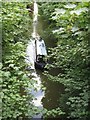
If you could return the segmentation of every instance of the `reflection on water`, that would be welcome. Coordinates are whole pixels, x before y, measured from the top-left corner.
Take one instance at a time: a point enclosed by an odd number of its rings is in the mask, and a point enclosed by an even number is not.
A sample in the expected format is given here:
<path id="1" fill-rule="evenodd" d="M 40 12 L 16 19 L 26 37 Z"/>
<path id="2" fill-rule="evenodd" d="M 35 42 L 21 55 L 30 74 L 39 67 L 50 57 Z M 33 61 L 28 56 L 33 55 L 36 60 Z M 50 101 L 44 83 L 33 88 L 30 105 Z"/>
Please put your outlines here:
<path id="1" fill-rule="evenodd" d="M 33 41 L 30 41 L 28 44 L 26 52 L 27 56 L 26 55 L 26 60 L 27 64 L 32 68 L 29 69 L 34 69 L 34 71 L 32 73 L 32 80 L 37 81 L 34 84 L 34 88 L 29 92 L 34 96 L 33 103 L 34 105 L 40 109 L 46 108 L 46 109 L 50 110 L 54 108 L 57 108 L 59 105 L 59 99 L 60 95 L 63 91 L 63 86 L 55 82 L 49 81 L 47 77 L 42 74 L 44 72 L 37 70 L 37 72 L 34 68 L 34 62 L 33 62 L 35 58 L 33 57 L 36 57 L 32 55 L 34 54 L 34 55 L 36 54 L 32 52 L 35 48 Z M 48 35 L 44 33 L 48 33 L 46 31 L 48 30 L 44 28 L 46 27 L 44 26 L 47 26 L 48 29 L 48 25 L 46 25 L 43 22 L 41 18 L 39 18 L 38 25 L 37 28 L 38 26 L 38 31 L 37 31 L 45 41 L 46 47 L 48 48 L 52 47 L 51 48 L 55 46 L 56 41 L 53 36 L 49 36 L 49 33 Z M 41 118 L 42 116 L 41 112 L 40 114 L 33 116 L 33 119 L 38 118 L 42 119 Z M 33 29 L 33 33 L 36 33 L 36 26 L 34 26 Z M 42 86 L 46 88 L 44 92 L 42 89 Z M 55 71 L 52 71 L 52 75 L 56 74 L 55 73 Z M 38 24 L 33 24 L 33 25 L 37 25 Z M 28 64 L 31 63 L 30 65 Z M 59 70 L 58 72 L 60 72 Z"/>
<path id="2" fill-rule="evenodd" d="M 37 74 L 35 73 L 37 72 L 31 74 L 35 77 L 32 78 L 32 80 L 36 81 L 34 84 L 34 90 L 33 88 L 31 92 L 32 94 L 35 98 L 34 100 L 33 98 L 33 104 L 36 106 L 42 108 L 40 107 L 44 107 L 43 106 L 41 102 L 41 100 L 44 96 L 44 91 L 42 91 L 41 87 L 42 83 L 41 85 L 41 79 L 39 75 Z M 36 92 L 35 90 L 36 88 Z"/>
<path id="3" fill-rule="evenodd" d="M 61 89 L 59 85 L 51 82 L 49 82 L 46 84 L 47 88 L 45 92 L 45 98 L 44 96 L 42 100 L 44 108 L 47 108 L 49 110 L 55 108 L 56 108 L 60 105 L 57 104 L 59 104 L 58 100 L 59 100 L 60 89 Z M 48 84 L 48 85 L 47 86 L 47 84 Z"/>
<path id="4" fill-rule="evenodd" d="M 32 51 L 31 43 L 29 43 L 27 52 L 28 54 L 27 59 L 28 57 L 27 63 L 30 62 L 32 63 L 32 70 L 33 68 L 32 74 L 33 78 L 32 76 L 32 80 L 36 81 L 35 82 L 33 86 L 34 86 L 32 90 L 30 92 L 34 97 L 33 101 L 33 105 L 34 105 L 40 109 L 46 108 L 48 110 L 52 110 L 50 109 L 57 108 L 59 105 L 59 99 L 60 95 L 63 91 L 63 86 L 55 82 L 53 82 L 49 80 L 48 79 L 47 77 L 43 75 L 43 71 L 35 70 L 34 67 L 33 60 L 34 56 L 32 59 L 33 52 Z M 39 118 L 41 119 L 43 115 L 40 113 L 36 115 L 34 115 L 32 120 L 35 118 Z M 52 75 L 57 75 L 55 74 L 61 72 L 58 68 L 58 71 L 55 70 L 51 71 Z M 43 92 L 42 87 L 42 86 L 46 88 Z M 29 53 L 32 52 L 32 54 Z"/>
<path id="5" fill-rule="evenodd" d="M 29 40 L 28 45 L 26 49 L 26 56 L 25 61 L 27 64 L 29 69 L 33 69 L 34 70 L 35 69 L 34 65 L 35 57 L 35 41 L 30 39 L 30 42 Z"/>
<path id="6" fill-rule="evenodd" d="M 46 88 L 44 94 L 44 95 L 41 101 L 42 101 L 43 107 L 49 110 L 54 109 L 52 108 L 57 108 L 59 105 L 59 99 L 60 95 L 63 91 L 64 89 L 62 85 L 55 82 L 49 81 L 47 77 L 46 76 L 41 73 L 43 72 L 38 71 L 36 72 L 40 75 L 41 79 L 41 84 Z"/>
<path id="7" fill-rule="evenodd" d="M 36 81 L 35 82 L 33 86 L 34 86 L 32 90 L 30 88 L 30 95 L 31 93 L 34 97 L 32 103 L 33 101 L 33 105 L 37 107 L 41 110 L 43 110 L 43 108 L 47 108 L 45 109 L 50 110 L 58 107 L 59 105 L 59 99 L 60 95 L 63 91 L 63 86 L 55 82 L 49 81 L 47 77 L 44 75 L 43 76 L 43 72 L 39 70 L 36 71 L 35 69 L 33 72 L 32 70 L 32 80 Z M 37 118 L 42 119 L 42 115 L 43 117 L 42 113 L 40 113 L 38 114 L 33 116 L 32 120 L 35 118 Z M 42 88 L 44 88 L 42 87 L 47 88 L 43 90 Z M 29 88 L 28 89 L 29 91 Z"/>
<path id="8" fill-rule="evenodd" d="M 32 77 L 33 75 L 32 80 L 34 80 L 35 81 L 33 87 L 33 88 L 30 92 L 34 97 L 32 101 L 34 106 L 38 107 L 41 111 L 43 108 L 43 106 L 42 101 L 41 101 L 44 96 L 44 92 L 41 88 L 42 86 L 41 79 L 40 75 L 37 74 L 35 70 L 32 72 Z M 38 114 L 33 116 L 32 120 L 36 118 L 40 118 L 41 120 L 42 116 L 42 113 L 40 113 Z"/>

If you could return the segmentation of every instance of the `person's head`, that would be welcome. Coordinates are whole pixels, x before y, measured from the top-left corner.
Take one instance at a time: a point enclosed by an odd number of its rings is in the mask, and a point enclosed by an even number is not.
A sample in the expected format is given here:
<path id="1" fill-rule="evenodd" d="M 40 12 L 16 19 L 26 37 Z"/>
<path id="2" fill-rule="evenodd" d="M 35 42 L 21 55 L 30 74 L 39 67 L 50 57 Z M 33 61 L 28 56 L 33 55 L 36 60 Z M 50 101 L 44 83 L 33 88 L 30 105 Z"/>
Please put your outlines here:
<path id="1" fill-rule="evenodd" d="M 42 37 L 41 36 L 39 40 L 42 41 Z"/>

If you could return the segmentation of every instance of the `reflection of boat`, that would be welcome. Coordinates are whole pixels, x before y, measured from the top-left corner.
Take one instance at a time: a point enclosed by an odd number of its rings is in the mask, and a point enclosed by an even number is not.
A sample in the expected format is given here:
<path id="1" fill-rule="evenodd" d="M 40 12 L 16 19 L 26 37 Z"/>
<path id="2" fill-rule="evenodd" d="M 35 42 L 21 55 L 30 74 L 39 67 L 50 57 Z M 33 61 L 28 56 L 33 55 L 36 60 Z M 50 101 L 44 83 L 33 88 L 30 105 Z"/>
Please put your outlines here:
<path id="1" fill-rule="evenodd" d="M 35 51 L 36 55 L 35 64 L 35 68 L 43 69 L 45 67 L 46 63 L 45 57 L 47 54 L 46 47 L 43 39 L 41 38 L 37 39 L 35 41 Z"/>

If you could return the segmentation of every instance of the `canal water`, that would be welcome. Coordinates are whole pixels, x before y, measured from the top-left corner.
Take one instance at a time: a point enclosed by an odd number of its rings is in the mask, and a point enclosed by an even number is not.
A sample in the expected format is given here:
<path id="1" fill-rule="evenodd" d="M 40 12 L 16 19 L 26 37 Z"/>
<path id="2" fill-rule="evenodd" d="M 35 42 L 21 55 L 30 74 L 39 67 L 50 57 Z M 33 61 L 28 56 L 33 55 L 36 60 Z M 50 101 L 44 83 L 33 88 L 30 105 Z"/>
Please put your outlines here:
<path id="1" fill-rule="evenodd" d="M 31 94 L 34 95 L 33 104 L 40 109 L 46 108 L 48 110 L 52 110 L 50 109 L 57 108 L 59 105 L 59 96 L 62 92 L 63 91 L 63 87 L 59 85 L 59 84 L 48 80 L 48 79 L 43 73 L 43 71 L 37 70 L 33 70 L 32 75 L 33 77 L 31 78 L 35 81 L 36 81 L 34 85 L 34 89 L 32 89 Z M 45 34 L 47 29 L 43 27 L 46 26 L 48 27 L 47 23 L 43 22 L 43 20 L 41 16 L 39 16 L 38 20 L 37 31 L 38 29 L 37 33 L 43 38 L 41 39 L 44 39 L 46 46 L 47 50 L 47 52 L 49 48 L 53 48 L 56 44 L 55 45 L 56 41 L 53 36 L 48 36 L 48 34 Z M 34 57 L 32 52 L 31 54 L 30 51 L 32 51 L 33 47 L 30 43 L 29 41 L 27 48 L 27 54 L 32 56 L 29 56 L 30 61 L 33 61 Z M 33 119 L 36 118 L 42 118 L 43 115 L 40 112 L 38 115 L 34 115 L 33 118 Z M 56 71 L 52 71 L 52 76 L 55 72 Z M 36 87 L 37 91 L 34 90 Z M 36 33 L 35 29 L 34 27 L 34 30 Z M 41 88 L 45 88 L 44 90 Z M 33 62 L 32 63 L 33 65 Z M 34 65 L 33 66 L 34 68 Z"/>

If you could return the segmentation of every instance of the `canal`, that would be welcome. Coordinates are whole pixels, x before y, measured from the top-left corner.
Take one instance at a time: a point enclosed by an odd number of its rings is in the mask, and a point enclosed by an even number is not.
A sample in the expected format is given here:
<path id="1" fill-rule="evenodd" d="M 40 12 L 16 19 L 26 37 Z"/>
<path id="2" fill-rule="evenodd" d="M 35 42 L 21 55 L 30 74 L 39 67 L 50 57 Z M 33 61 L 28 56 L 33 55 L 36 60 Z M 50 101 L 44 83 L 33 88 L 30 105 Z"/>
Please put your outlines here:
<path id="1" fill-rule="evenodd" d="M 63 91 L 63 86 L 55 82 L 48 80 L 48 77 L 43 74 L 45 72 L 38 69 L 37 69 L 33 71 L 32 74 L 33 77 L 32 78 L 35 82 L 36 80 L 35 86 L 34 84 L 34 89 L 33 88 L 31 93 L 34 97 L 33 102 L 34 105 L 40 109 L 46 108 L 44 109 L 50 110 L 58 107 L 59 105 L 59 99 L 60 95 Z M 49 48 L 52 48 L 56 46 L 56 40 L 53 35 L 54 34 L 48 35 L 50 34 L 46 34 L 47 32 L 48 25 L 47 22 L 43 21 L 43 19 L 41 15 L 38 18 L 37 30 L 36 31 L 34 27 L 34 31 L 41 36 L 44 41 L 46 45 L 47 51 L 48 55 L 49 54 L 48 52 Z M 33 116 L 33 120 L 35 118 L 42 118 L 43 115 L 40 113 L 38 114 Z M 52 75 L 54 75 L 56 71 L 54 69 L 52 72 Z M 29 49 L 30 47 L 29 51 L 32 51 L 32 49 L 30 46 Z M 35 89 L 36 87 L 37 91 L 33 90 Z M 57 72 L 59 73 L 59 69 Z"/>

